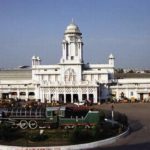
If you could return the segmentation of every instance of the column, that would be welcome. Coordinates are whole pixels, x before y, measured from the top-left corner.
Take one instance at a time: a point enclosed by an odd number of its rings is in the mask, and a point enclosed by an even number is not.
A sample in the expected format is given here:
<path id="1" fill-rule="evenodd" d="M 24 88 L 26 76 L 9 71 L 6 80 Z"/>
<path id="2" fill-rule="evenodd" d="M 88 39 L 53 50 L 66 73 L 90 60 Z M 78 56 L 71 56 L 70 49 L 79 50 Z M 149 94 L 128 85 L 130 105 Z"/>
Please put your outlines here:
<path id="1" fill-rule="evenodd" d="M 26 89 L 26 100 L 28 100 L 28 95 L 29 93 L 27 87 Z"/>
<path id="2" fill-rule="evenodd" d="M 66 88 L 64 86 L 64 103 L 66 103 Z"/>
<path id="3" fill-rule="evenodd" d="M 82 48 L 82 43 L 79 43 L 79 52 L 78 50 L 79 56 L 82 62 L 82 55 L 83 57 Z"/>
<path id="4" fill-rule="evenodd" d="M 135 97 L 138 101 L 138 95 L 137 90 L 138 92 L 137 88 L 137 84 L 135 90 Z"/>
<path id="5" fill-rule="evenodd" d="M 17 91 L 17 98 L 20 99 L 20 93 L 18 88 Z"/>
<path id="6" fill-rule="evenodd" d="M 58 88 L 56 88 L 55 93 L 56 97 L 56 101 L 59 101 L 59 93 Z"/>
<path id="7" fill-rule="evenodd" d="M 131 98 L 129 96 L 129 89 L 127 84 L 125 91 L 126 92 L 125 95 L 127 98 Z"/>
<path id="8" fill-rule="evenodd" d="M 98 84 L 97 91 L 97 103 L 101 102 L 100 101 L 100 86 Z"/>
<path id="9" fill-rule="evenodd" d="M 51 102 L 50 97 L 50 89 L 48 89 L 48 102 Z"/>
<path id="10" fill-rule="evenodd" d="M 0 99 L 2 99 L 2 93 L 0 91 Z"/>
<path id="11" fill-rule="evenodd" d="M 41 92 L 41 100 L 42 104 L 44 102 L 43 98 L 44 100 L 44 89 L 42 87 Z"/>
<path id="12" fill-rule="evenodd" d="M 39 85 L 38 92 L 39 90 L 39 95 L 38 96 L 41 101 L 41 89 Z"/>
<path id="13" fill-rule="evenodd" d="M 64 103 L 66 103 L 66 92 L 64 92 Z"/>
<path id="14" fill-rule="evenodd" d="M 42 94 L 42 101 L 45 102 L 45 89 L 43 87 Z"/>
<path id="15" fill-rule="evenodd" d="M 72 87 L 71 90 L 71 103 L 73 103 L 73 96 Z"/>
<path id="16" fill-rule="evenodd" d="M 119 93 L 118 84 L 117 86 L 116 93 L 116 98 L 118 102 L 119 100 Z"/>
<path id="17" fill-rule="evenodd" d="M 89 100 L 89 90 L 87 86 L 87 100 Z"/>
<path id="18" fill-rule="evenodd" d="M 98 101 L 97 102 L 98 96 L 97 95 L 98 91 L 97 93 L 97 88 L 94 88 L 94 90 L 93 95 L 94 99 L 93 103 L 97 103 Z"/>
<path id="19" fill-rule="evenodd" d="M 80 101 L 84 100 L 82 99 L 82 95 L 81 88 L 78 88 L 78 95 L 79 101 Z"/>
<path id="20" fill-rule="evenodd" d="M 63 43 L 63 59 L 67 60 L 66 59 L 66 43 Z"/>

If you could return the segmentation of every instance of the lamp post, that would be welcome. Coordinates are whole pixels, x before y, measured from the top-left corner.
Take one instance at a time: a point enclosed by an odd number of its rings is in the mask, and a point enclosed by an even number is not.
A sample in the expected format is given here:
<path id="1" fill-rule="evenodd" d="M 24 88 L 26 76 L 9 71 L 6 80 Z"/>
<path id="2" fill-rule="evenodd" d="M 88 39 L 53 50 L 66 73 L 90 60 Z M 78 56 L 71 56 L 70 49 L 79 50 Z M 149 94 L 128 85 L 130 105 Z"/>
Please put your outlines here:
<path id="1" fill-rule="evenodd" d="M 112 104 L 111 109 L 111 114 L 112 120 L 112 124 L 113 126 L 114 116 L 114 106 Z"/>
<path id="2" fill-rule="evenodd" d="M 37 91 L 38 95 L 37 96 L 38 100 L 40 100 L 40 84 L 38 82 L 37 87 Z"/>
<path id="3" fill-rule="evenodd" d="M 98 95 L 98 105 L 102 104 L 100 102 L 100 91 L 101 93 L 100 89 L 101 91 L 100 86 L 101 85 L 98 81 L 97 83 L 98 87 L 98 93 L 97 91 Z"/>

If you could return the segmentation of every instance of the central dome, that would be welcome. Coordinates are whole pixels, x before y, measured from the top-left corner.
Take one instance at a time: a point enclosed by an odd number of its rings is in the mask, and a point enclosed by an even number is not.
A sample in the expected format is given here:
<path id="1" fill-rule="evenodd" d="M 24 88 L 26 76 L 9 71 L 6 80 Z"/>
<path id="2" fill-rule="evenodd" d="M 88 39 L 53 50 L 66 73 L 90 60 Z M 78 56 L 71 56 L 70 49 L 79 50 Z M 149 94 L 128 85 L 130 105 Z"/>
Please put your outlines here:
<path id="1" fill-rule="evenodd" d="M 76 34 L 80 34 L 81 36 L 82 32 L 81 34 L 79 27 L 73 22 L 71 22 L 67 27 L 65 31 L 65 34 L 72 34 L 70 33 Z"/>

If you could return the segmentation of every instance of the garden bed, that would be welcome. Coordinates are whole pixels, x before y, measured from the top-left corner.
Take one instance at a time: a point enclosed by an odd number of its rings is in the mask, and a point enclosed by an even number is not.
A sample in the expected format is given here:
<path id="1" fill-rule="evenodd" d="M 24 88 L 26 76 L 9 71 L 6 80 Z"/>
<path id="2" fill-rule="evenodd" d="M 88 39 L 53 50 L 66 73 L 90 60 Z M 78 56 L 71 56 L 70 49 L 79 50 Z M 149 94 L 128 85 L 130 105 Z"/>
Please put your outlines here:
<path id="1" fill-rule="evenodd" d="M 96 126 L 92 128 L 78 127 L 77 127 L 73 129 L 59 129 L 61 128 L 55 129 L 38 129 L 34 130 L 28 129 L 25 130 L 12 128 L 9 124 L 1 124 L 0 127 L 0 145 L 21 146 L 29 147 L 34 146 L 57 146 L 78 144 L 85 143 L 102 140 L 112 137 L 116 136 L 124 132 L 127 128 L 127 117 L 124 115 L 117 112 L 115 112 L 114 119 L 118 121 L 120 123 L 116 124 L 112 124 L 114 123 L 104 121 L 105 116 L 106 117 L 110 119 L 111 117 L 111 112 L 105 111 L 103 111 L 104 116 L 102 115 L 100 123 Z"/>

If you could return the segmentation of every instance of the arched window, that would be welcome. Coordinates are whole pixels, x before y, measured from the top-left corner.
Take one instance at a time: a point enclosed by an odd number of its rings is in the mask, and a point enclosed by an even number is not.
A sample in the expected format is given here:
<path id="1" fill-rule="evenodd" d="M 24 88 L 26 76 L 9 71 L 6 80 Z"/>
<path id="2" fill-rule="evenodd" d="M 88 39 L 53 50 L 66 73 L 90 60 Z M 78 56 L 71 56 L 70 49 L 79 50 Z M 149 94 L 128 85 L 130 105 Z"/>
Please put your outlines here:
<path id="1" fill-rule="evenodd" d="M 20 92 L 20 96 L 25 96 L 26 94 L 26 92 Z"/>
<path id="2" fill-rule="evenodd" d="M 78 56 L 78 48 L 76 47 L 75 51 L 75 55 Z"/>
<path id="3" fill-rule="evenodd" d="M 68 81 L 75 81 L 76 79 L 76 75 L 74 70 L 70 68 L 66 70 L 65 73 L 65 78 L 64 76 L 65 79 L 63 80 Z"/>
<path id="4" fill-rule="evenodd" d="M 29 92 L 28 96 L 29 95 L 30 96 L 34 96 L 36 94 L 33 92 Z"/>
<path id="5" fill-rule="evenodd" d="M 121 92 L 121 98 L 124 98 L 125 95 L 124 92 Z"/>
<path id="6" fill-rule="evenodd" d="M 11 92 L 11 95 L 15 95 L 13 96 L 17 95 L 17 92 Z"/>
<path id="7" fill-rule="evenodd" d="M 68 59 L 69 54 L 68 43 L 66 43 L 66 58 Z"/>

